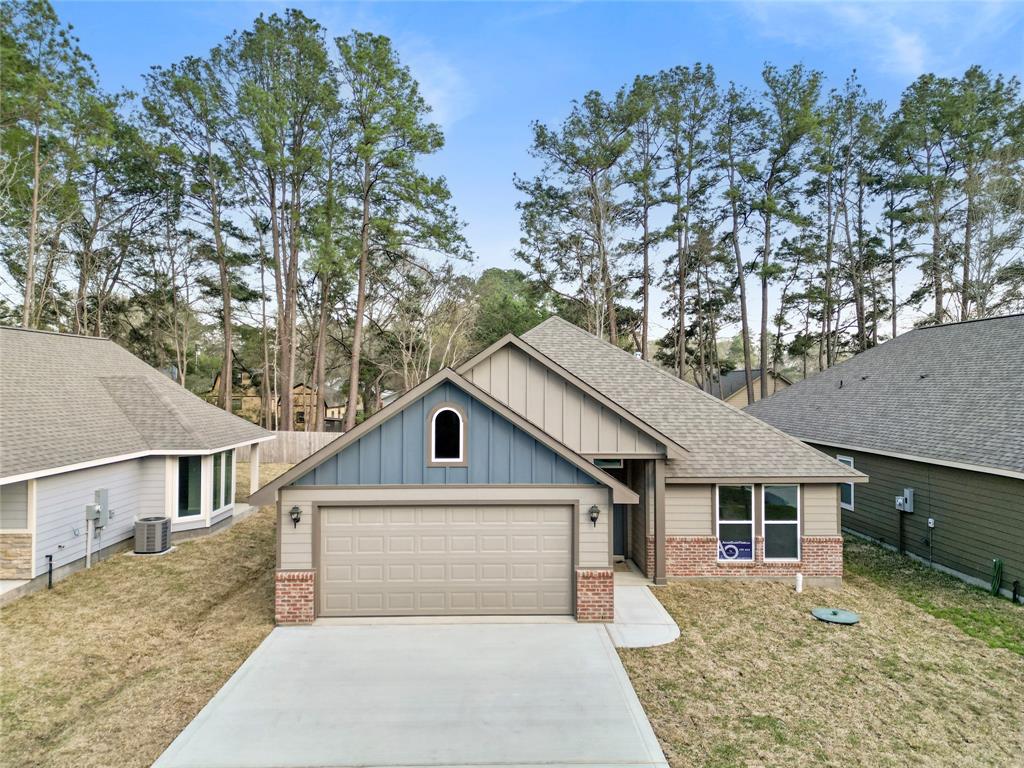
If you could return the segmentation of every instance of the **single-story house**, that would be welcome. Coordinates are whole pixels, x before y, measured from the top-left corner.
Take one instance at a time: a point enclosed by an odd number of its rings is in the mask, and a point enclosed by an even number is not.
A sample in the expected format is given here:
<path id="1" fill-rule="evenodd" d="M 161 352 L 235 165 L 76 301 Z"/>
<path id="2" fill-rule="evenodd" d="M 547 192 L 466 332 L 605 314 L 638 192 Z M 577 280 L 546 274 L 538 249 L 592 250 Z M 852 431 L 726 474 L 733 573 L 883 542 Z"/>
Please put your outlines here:
<path id="1" fill-rule="evenodd" d="M 738 369 L 721 374 L 704 383 L 703 389 L 713 395 L 738 408 L 742 408 L 749 404 L 746 389 L 746 369 Z M 782 374 L 769 370 L 767 373 L 768 391 L 769 396 L 780 390 L 790 386 L 793 382 Z M 760 383 L 761 379 L 760 369 L 752 369 L 751 374 L 755 402 L 761 399 Z"/>
<path id="2" fill-rule="evenodd" d="M 559 318 L 550 318 L 521 337 L 508 335 L 457 368 L 438 372 L 255 493 L 251 502 L 278 506 L 277 621 L 308 622 L 319 616 L 478 614 L 569 614 L 587 622 L 613 619 L 614 569 L 627 561 L 654 583 L 693 578 L 791 578 L 799 572 L 809 584 L 839 586 L 842 574 L 838 484 L 862 482 L 865 476 L 661 370 Z"/>
<path id="3" fill-rule="evenodd" d="M 1002 562 L 1001 589 L 1009 595 L 1015 581 L 1024 581 L 1024 387 L 1021 366 L 1024 357 L 1024 314 L 915 329 L 858 355 L 745 409 L 871 477 L 864 487 L 842 487 L 842 526 L 981 585 L 991 585 L 994 559 Z"/>
<path id="4" fill-rule="evenodd" d="M 136 516 L 169 516 L 173 535 L 205 530 L 226 523 L 234 511 L 235 447 L 251 446 L 253 472 L 258 473 L 259 445 L 274 435 L 197 397 L 108 339 L 0 327 L 0 579 L 8 590 L 27 591 L 27 582 L 58 578 L 84 565 L 88 548 L 90 559 L 110 554 L 132 536 Z M 99 519 L 88 523 L 86 506 L 98 504 L 103 508 Z"/>

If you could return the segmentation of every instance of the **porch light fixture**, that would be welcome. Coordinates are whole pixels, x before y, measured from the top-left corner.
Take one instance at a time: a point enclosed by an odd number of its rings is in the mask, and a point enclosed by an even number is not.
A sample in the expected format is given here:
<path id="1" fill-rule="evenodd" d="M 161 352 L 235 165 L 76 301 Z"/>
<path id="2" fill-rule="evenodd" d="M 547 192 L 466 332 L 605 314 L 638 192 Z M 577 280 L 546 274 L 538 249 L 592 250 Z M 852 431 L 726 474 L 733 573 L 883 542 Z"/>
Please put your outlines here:
<path id="1" fill-rule="evenodd" d="M 297 506 L 293 506 L 290 511 L 290 517 L 293 523 L 293 527 L 297 527 L 298 524 L 301 519 L 302 513 L 301 508 Z"/>
<path id="2" fill-rule="evenodd" d="M 596 527 L 600 514 L 600 508 L 596 505 L 592 505 L 589 509 L 589 516 L 592 523 L 594 527 Z"/>

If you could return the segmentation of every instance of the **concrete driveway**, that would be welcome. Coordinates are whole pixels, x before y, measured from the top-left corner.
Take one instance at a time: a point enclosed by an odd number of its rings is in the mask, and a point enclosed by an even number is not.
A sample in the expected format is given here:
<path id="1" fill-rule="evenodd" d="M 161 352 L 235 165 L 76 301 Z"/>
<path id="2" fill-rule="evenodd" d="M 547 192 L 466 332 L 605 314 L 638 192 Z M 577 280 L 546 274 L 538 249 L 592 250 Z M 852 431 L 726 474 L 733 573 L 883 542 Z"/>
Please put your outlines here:
<path id="1" fill-rule="evenodd" d="M 604 626 L 569 623 L 515 624 L 317 626 L 275 629 L 160 758 L 155 768 L 339 768 L 343 766 L 529 766 L 668 766 Z"/>

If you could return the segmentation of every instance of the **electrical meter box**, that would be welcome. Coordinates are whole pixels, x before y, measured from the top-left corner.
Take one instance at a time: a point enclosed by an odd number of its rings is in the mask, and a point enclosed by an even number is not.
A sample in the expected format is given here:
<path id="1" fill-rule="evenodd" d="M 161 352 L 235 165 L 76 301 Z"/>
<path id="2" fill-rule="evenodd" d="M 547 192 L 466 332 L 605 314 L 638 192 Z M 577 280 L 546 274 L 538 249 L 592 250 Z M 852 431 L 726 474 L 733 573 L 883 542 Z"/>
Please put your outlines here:
<path id="1" fill-rule="evenodd" d="M 94 503 L 86 506 L 86 518 L 94 522 L 95 527 L 100 528 L 106 526 L 109 520 L 108 492 L 106 488 L 95 491 L 94 498 Z"/>
<path id="2" fill-rule="evenodd" d="M 903 495 L 895 497 L 895 506 L 898 511 L 909 513 L 913 513 L 914 509 L 914 505 L 913 501 L 914 497 L 914 492 L 912 488 L 903 488 Z"/>

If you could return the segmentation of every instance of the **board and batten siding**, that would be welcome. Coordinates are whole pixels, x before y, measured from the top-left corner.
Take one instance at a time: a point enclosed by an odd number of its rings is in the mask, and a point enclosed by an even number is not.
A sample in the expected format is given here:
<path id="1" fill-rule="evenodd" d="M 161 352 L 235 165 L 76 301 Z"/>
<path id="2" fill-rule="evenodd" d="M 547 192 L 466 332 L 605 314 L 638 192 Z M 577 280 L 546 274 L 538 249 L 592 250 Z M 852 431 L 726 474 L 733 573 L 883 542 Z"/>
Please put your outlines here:
<path id="1" fill-rule="evenodd" d="M 564 503 L 578 508 L 576 524 L 577 536 L 576 566 L 583 568 L 606 568 L 610 566 L 610 529 L 611 513 L 610 492 L 607 488 L 595 485 L 591 487 L 505 486 L 461 487 L 457 485 L 438 487 L 379 488 L 369 485 L 361 488 L 323 488 L 311 486 L 290 486 L 281 490 L 280 537 L 279 567 L 283 570 L 307 570 L 313 567 L 313 530 L 312 513 L 314 505 L 328 507 L 334 504 L 351 506 L 366 503 L 416 506 L 426 503 L 474 504 L 483 506 L 535 500 L 539 503 L 553 504 Z M 596 527 L 590 522 L 589 509 L 593 504 L 599 506 L 600 514 Z M 302 512 L 299 523 L 295 526 L 290 517 L 290 510 L 297 505 Z"/>
<path id="2" fill-rule="evenodd" d="M 666 488 L 665 498 L 666 510 L 666 535 L 671 536 L 715 536 L 715 485 L 668 484 Z M 834 484 L 802 484 L 801 511 L 801 536 L 839 536 L 838 487 Z M 762 485 L 756 484 L 754 488 L 755 525 L 759 536 L 762 525 L 761 517 L 761 503 Z"/>
<path id="3" fill-rule="evenodd" d="M 587 454 L 622 454 L 660 456 L 665 454 L 664 446 L 521 350 L 509 345 L 496 351 L 465 373 L 465 377 L 520 415 L 578 453 Z"/>
<path id="4" fill-rule="evenodd" d="M 106 526 L 96 529 L 92 549 L 94 553 L 134 535 L 134 518 L 141 515 L 165 515 L 165 457 L 147 457 L 40 478 L 36 482 L 36 536 L 34 576 L 46 572 L 46 555 L 53 555 L 53 567 L 57 568 L 86 557 L 86 529 L 85 506 L 95 502 L 95 491 L 106 488 L 111 515 Z"/>
<path id="5" fill-rule="evenodd" d="M 423 484 L 556 484 L 595 485 L 594 479 L 491 409 L 451 383 L 443 383 L 295 481 L 298 486 Z M 427 467 L 427 447 L 428 419 L 433 408 L 443 403 L 455 403 L 465 414 L 465 452 L 467 467 Z"/>
<path id="6" fill-rule="evenodd" d="M 992 559 L 997 558 L 1004 560 L 1003 587 L 1008 590 L 1015 579 L 1024 580 L 1024 480 L 861 452 L 814 445 L 830 456 L 848 456 L 854 459 L 855 468 L 869 475 L 869 482 L 855 485 L 853 511 L 842 509 L 843 527 L 895 547 L 899 547 L 901 518 L 904 550 L 927 561 L 929 554 L 927 519 L 931 516 L 935 521 L 932 555 L 933 562 L 988 583 L 992 573 Z M 902 494 L 904 488 L 914 488 L 914 513 L 902 516 L 895 508 L 895 497 Z"/>

